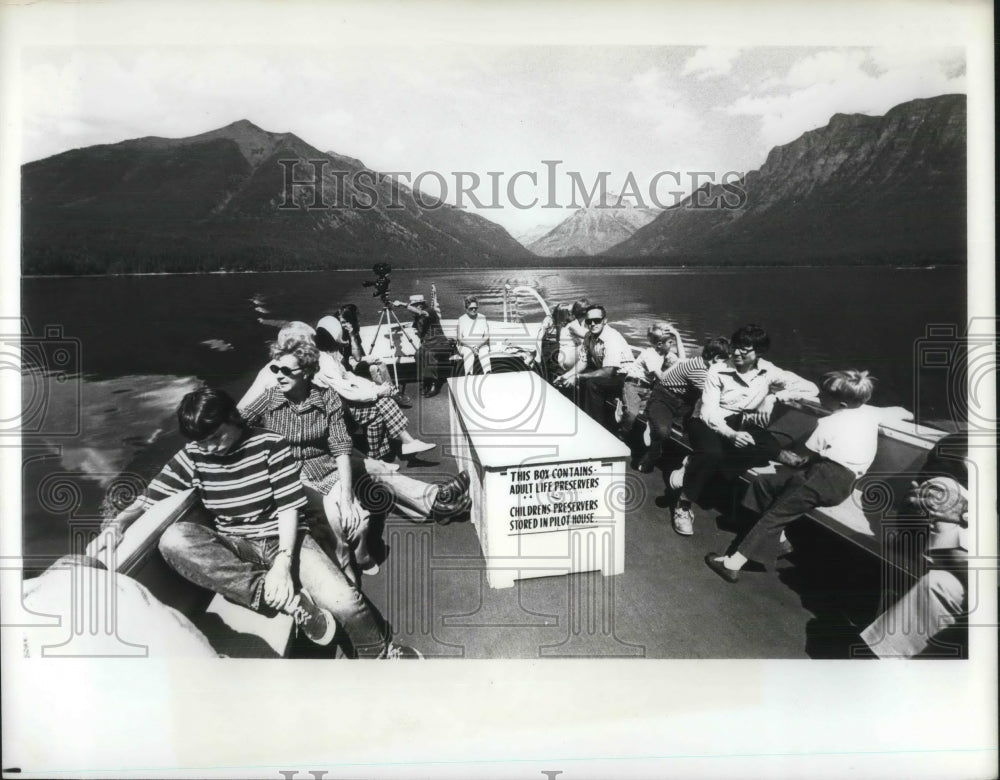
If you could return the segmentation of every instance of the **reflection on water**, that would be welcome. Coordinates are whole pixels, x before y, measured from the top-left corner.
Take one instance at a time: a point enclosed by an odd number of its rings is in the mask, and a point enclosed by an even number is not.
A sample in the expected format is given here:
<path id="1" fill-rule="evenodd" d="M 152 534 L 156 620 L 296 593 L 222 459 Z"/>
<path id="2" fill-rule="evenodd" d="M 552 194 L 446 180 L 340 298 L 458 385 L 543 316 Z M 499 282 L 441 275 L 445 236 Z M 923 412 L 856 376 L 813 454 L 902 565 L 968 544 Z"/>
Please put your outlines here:
<path id="1" fill-rule="evenodd" d="M 102 485 L 126 467 L 135 454 L 156 441 L 166 426 L 172 425 L 174 412 L 183 395 L 196 387 L 198 382 L 190 377 L 140 375 L 101 380 L 75 375 L 45 384 L 46 400 L 43 425 L 30 439 L 32 446 L 47 449 L 57 454 L 61 468 L 85 475 Z M 23 396 L 33 391 L 38 379 L 26 374 L 22 379 Z"/>

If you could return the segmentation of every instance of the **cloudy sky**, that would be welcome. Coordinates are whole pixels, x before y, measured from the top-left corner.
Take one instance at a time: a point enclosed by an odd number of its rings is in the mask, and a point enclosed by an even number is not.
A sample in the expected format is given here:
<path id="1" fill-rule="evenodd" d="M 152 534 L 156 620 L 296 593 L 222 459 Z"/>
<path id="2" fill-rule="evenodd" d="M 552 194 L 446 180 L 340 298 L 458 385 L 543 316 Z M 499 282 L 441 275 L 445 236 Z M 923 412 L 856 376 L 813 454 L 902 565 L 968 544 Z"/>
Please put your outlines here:
<path id="1" fill-rule="evenodd" d="M 663 206 L 675 201 L 668 193 L 689 191 L 693 172 L 715 175 L 758 168 L 770 149 L 824 124 L 837 112 L 880 114 L 904 100 L 967 90 L 962 48 L 852 48 L 645 46 L 349 46 L 217 47 L 144 46 L 29 47 L 21 53 L 22 163 L 70 149 L 147 135 L 183 138 L 246 118 L 268 131 L 295 133 L 313 146 L 360 159 L 375 170 L 444 173 L 448 202 L 456 203 L 454 171 L 469 171 L 480 176 L 479 200 L 491 203 L 489 171 L 500 172 L 500 209 L 482 212 L 517 235 L 539 224 L 554 224 L 570 214 L 572 171 L 589 187 L 601 171 L 609 171 L 608 189 L 621 192 L 631 172 L 649 206 L 651 178 L 661 171 L 675 171 L 654 190 Z M 505 195 L 510 176 L 519 171 L 535 172 L 537 188 L 526 175 L 518 178 L 514 193 L 523 205 L 537 196 L 544 204 L 548 179 L 543 160 L 561 160 L 555 179 L 560 209 L 513 209 Z M 426 175 L 420 186 L 436 195 L 437 179 Z"/>

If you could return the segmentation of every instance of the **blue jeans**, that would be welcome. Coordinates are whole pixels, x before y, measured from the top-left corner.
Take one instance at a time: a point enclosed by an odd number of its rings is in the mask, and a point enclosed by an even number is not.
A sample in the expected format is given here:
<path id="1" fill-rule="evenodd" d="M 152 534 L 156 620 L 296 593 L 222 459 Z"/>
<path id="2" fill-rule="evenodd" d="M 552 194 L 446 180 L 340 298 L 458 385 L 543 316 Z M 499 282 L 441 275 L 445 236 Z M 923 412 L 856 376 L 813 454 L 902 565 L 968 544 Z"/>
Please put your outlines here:
<path id="1" fill-rule="evenodd" d="M 263 599 L 264 579 L 278 551 L 278 537 L 249 539 L 221 533 L 200 523 L 180 521 L 170 526 L 160 538 L 159 549 L 165 560 L 183 577 L 236 603 L 264 614 L 275 614 Z M 383 617 L 308 534 L 300 531 L 293 551 L 292 576 L 297 589 L 306 588 L 318 605 L 329 610 L 349 637 L 354 653 L 360 657 L 378 657 L 384 655 L 390 641 L 389 629 Z"/>

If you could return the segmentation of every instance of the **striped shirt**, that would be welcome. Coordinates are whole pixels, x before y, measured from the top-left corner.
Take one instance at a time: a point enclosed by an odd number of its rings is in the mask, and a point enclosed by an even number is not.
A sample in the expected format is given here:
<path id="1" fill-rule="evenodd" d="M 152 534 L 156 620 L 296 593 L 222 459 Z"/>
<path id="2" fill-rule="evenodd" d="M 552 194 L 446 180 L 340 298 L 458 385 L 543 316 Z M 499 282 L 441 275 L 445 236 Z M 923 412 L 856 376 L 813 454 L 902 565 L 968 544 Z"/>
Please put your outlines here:
<path id="1" fill-rule="evenodd" d="M 692 403 L 696 401 L 704 388 L 708 369 L 702 357 L 696 357 L 677 362 L 659 375 L 659 383 L 664 387 L 684 399 Z"/>
<path id="2" fill-rule="evenodd" d="M 148 486 L 142 501 L 145 507 L 169 496 L 190 488 L 194 489 L 204 505 L 214 516 L 217 529 L 223 533 L 249 538 L 264 538 L 278 535 L 278 515 L 281 511 L 298 509 L 307 504 L 298 476 L 299 468 L 286 441 L 274 432 L 258 429 L 248 429 L 229 452 L 222 455 L 211 455 L 201 452 L 193 441 L 189 443 L 170 460 Z"/>
<path id="3" fill-rule="evenodd" d="M 330 389 L 313 386 L 305 400 L 299 403 L 292 403 L 275 387 L 270 388 L 260 396 L 241 407 L 241 413 L 248 424 L 263 426 L 279 434 L 288 442 L 295 461 L 301 465 L 301 479 L 307 485 L 327 495 L 339 479 L 335 457 L 351 453 L 353 444 L 345 426 L 343 406 L 338 394 Z"/>

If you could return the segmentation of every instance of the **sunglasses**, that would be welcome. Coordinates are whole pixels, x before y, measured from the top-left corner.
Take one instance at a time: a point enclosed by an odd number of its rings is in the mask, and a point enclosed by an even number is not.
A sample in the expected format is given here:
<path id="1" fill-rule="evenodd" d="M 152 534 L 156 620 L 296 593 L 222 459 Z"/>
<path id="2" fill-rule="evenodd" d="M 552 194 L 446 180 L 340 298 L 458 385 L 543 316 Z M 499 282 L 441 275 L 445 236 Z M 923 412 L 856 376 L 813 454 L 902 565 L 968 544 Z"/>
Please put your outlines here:
<path id="1" fill-rule="evenodd" d="M 599 323 L 603 322 L 603 318 L 586 318 L 584 322 L 588 325 L 600 324 Z"/>
<path id="2" fill-rule="evenodd" d="M 479 307 L 474 305 L 473 305 L 466 307 L 468 311 L 469 310 L 478 310 Z"/>
<path id="3" fill-rule="evenodd" d="M 756 349 L 752 346 L 733 346 L 733 353 L 738 352 L 744 354 L 754 352 Z"/>
<path id="4" fill-rule="evenodd" d="M 302 368 L 292 369 L 286 366 L 280 366 L 276 364 L 270 364 L 269 367 L 271 373 L 276 375 L 280 373 L 286 377 L 290 378 L 302 372 Z"/>

